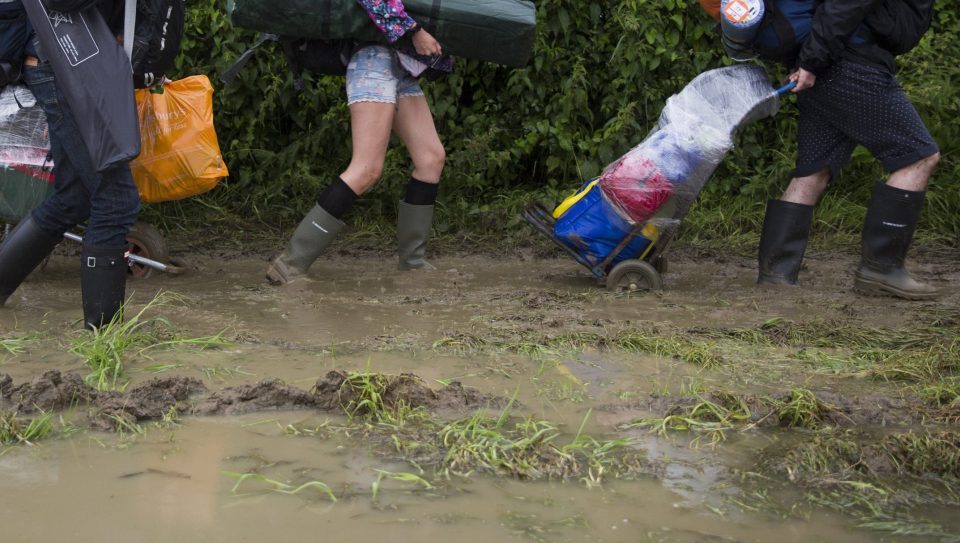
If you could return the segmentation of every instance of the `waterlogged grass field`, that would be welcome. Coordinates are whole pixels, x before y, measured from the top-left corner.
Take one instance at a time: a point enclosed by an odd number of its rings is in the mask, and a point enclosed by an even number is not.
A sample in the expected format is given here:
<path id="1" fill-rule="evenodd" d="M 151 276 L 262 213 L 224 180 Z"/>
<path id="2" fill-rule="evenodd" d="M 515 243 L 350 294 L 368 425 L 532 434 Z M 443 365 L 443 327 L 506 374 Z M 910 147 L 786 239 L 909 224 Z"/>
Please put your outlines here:
<path id="1" fill-rule="evenodd" d="M 78 332 L 72 259 L 59 257 L 24 286 L 0 316 L 0 488 L 6 498 L 0 521 L 12 540 L 46 540 L 76 534 L 133 538 L 145 541 L 208 541 L 315 536 L 317 525 L 349 538 L 376 537 L 389 540 L 630 541 L 957 541 L 960 529 L 955 513 L 960 503 L 960 315 L 956 289 L 937 302 L 913 303 L 855 296 L 849 289 L 852 255 L 828 252 L 811 257 L 804 289 L 769 290 L 756 287 L 749 259 L 681 251 L 673 256 L 663 293 L 612 294 L 602 290 L 573 262 L 515 254 L 513 261 L 443 255 L 431 274 L 402 274 L 380 256 L 340 256 L 318 264 L 309 281 L 280 290 L 261 283 L 262 259 L 191 256 L 191 275 L 132 283 L 126 319 L 91 335 Z M 959 281 L 954 258 L 927 257 L 917 273 L 947 283 Z M 50 506 L 67 513 L 57 524 L 37 522 Z"/>

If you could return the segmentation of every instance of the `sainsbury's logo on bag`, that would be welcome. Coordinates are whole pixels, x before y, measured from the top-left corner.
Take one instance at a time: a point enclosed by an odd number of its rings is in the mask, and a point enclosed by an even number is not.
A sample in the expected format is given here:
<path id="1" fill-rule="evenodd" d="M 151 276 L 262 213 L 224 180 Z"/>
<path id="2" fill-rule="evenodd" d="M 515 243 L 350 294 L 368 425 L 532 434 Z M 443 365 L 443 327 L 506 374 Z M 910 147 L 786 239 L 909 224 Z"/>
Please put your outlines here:
<path id="1" fill-rule="evenodd" d="M 187 116 L 187 112 L 178 105 L 175 109 L 162 112 L 154 112 L 154 116 L 157 120 L 166 121 L 176 120 Z"/>

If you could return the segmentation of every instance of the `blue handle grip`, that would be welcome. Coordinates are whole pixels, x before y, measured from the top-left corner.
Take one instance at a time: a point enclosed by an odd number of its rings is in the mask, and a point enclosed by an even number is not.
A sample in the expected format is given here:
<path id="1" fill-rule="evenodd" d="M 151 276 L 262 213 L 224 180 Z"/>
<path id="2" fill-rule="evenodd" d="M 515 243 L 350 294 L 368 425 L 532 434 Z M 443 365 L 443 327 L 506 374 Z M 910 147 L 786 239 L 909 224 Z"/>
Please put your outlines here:
<path id="1" fill-rule="evenodd" d="M 783 96 L 791 91 L 797 86 L 797 82 L 791 82 L 779 88 L 775 91 L 778 96 Z"/>

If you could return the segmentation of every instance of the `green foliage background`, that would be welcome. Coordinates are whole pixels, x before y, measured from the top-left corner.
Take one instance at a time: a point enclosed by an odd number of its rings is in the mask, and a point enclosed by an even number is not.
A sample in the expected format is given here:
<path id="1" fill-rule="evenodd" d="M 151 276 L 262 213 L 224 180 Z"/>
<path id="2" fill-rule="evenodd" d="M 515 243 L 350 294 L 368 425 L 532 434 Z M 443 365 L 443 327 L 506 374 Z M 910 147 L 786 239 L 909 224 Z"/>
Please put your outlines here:
<path id="1" fill-rule="evenodd" d="M 468 239 L 483 237 L 520 239 L 529 231 L 517 217 L 517 210 L 534 199 L 552 205 L 642 139 L 654 123 L 665 100 L 701 71 L 727 64 L 710 19 L 693 0 L 538 0 L 538 37 L 530 66 L 517 70 L 461 59 L 453 76 L 424 85 L 449 157 L 439 201 L 438 233 Z M 318 191 L 345 167 L 350 157 L 349 122 L 342 77 L 308 78 L 306 90 L 297 95 L 279 49 L 262 49 L 234 83 L 225 87 L 215 80 L 254 39 L 254 33 L 232 27 L 224 12 L 225 0 L 195 0 L 190 3 L 187 32 L 177 76 L 206 73 L 215 81 L 216 122 L 223 152 L 233 175 L 212 193 L 186 201 L 149 207 L 147 215 L 169 227 L 241 222 L 281 237 L 312 206 Z M 928 240 L 960 246 L 960 69 L 960 0 L 939 0 L 935 26 L 919 47 L 902 59 L 901 81 L 942 148 L 943 160 L 932 185 L 921 236 Z M 683 237 L 691 242 L 750 245 L 756 238 L 766 198 L 780 194 L 793 167 L 796 102 L 788 98 L 778 118 L 749 128 L 740 135 L 737 147 L 706 188 L 688 220 Z M 864 149 L 860 149 L 819 206 L 817 233 L 848 244 L 856 238 L 872 184 L 883 172 Z M 363 198 L 351 221 L 357 231 L 385 238 L 411 165 L 400 143 L 390 147 L 382 184 Z M 770 66 L 771 79 L 784 76 L 782 68 Z"/>

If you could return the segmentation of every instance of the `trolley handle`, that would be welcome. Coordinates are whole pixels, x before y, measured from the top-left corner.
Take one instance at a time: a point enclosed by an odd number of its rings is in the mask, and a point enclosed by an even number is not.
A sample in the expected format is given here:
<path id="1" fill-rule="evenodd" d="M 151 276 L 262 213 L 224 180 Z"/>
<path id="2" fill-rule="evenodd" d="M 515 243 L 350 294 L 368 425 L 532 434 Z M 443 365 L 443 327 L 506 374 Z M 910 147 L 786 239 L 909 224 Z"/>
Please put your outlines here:
<path id="1" fill-rule="evenodd" d="M 781 96 L 785 95 L 791 91 L 797 86 L 797 82 L 793 81 L 775 90 L 776 95 Z"/>

